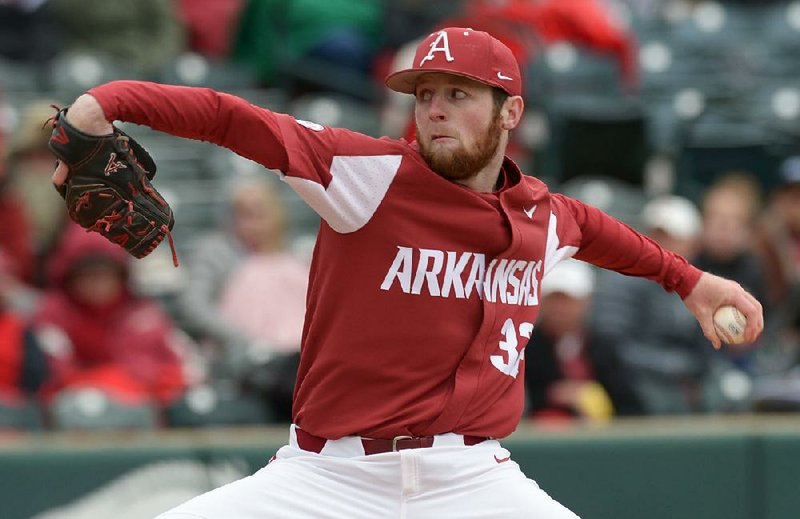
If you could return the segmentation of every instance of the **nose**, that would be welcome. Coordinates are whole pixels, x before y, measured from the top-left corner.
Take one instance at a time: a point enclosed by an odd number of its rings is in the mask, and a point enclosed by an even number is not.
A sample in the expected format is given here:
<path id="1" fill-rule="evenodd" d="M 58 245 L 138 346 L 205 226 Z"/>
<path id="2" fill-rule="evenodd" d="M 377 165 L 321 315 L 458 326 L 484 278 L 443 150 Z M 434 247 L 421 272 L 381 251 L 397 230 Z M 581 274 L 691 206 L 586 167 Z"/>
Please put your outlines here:
<path id="1" fill-rule="evenodd" d="M 430 100 L 429 105 L 429 110 L 428 117 L 433 121 L 443 121 L 447 118 L 445 109 L 444 108 L 444 103 L 441 96 L 437 95 L 433 95 Z"/>

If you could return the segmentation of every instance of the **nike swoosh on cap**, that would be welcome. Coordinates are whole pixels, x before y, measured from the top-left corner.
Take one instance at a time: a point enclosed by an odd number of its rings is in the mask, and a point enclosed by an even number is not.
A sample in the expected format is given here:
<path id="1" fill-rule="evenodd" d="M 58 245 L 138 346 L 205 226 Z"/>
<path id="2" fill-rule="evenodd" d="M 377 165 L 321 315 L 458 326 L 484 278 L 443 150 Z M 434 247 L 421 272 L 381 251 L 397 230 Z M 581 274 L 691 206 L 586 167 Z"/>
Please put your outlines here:
<path id="1" fill-rule="evenodd" d="M 513 78 L 506 76 L 501 72 L 497 72 L 497 77 L 502 80 L 514 81 L 513 80 Z"/>
<path id="2" fill-rule="evenodd" d="M 527 215 L 529 219 L 533 219 L 533 215 L 537 208 L 537 205 L 533 205 L 530 209 L 527 209 L 523 208 L 523 212 Z"/>

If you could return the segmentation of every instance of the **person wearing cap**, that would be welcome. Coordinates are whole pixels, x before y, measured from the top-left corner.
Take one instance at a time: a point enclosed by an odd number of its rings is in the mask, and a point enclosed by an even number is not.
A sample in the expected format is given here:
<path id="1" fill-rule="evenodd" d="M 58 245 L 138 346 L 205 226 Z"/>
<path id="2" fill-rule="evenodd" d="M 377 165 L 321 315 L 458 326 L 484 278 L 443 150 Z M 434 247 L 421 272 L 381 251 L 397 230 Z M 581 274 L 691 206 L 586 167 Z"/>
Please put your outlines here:
<path id="1" fill-rule="evenodd" d="M 509 133 L 518 126 L 524 107 L 521 72 L 509 49 L 486 32 L 454 26 L 432 33 L 419 44 L 412 67 L 387 76 L 388 87 L 415 96 L 416 140 L 410 141 L 371 137 L 274 112 L 214 90 L 125 81 L 103 84 L 80 96 L 67 112 L 66 119 L 86 133 L 107 134 L 114 119 L 135 122 L 178 136 L 215 142 L 276 171 L 322 218 L 313 256 L 289 441 L 264 468 L 248 478 L 204 494 L 163 514 L 162 518 L 391 517 L 575 518 L 575 514 L 554 500 L 525 475 L 498 441 L 514 432 L 524 408 L 524 348 L 537 320 L 542 276 L 562 260 L 572 257 L 627 274 L 652 279 L 668 291 L 678 292 L 714 346 L 720 346 L 710 315 L 722 304 L 735 304 L 748 316 L 747 340 L 755 340 L 762 328 L 760 304 L 736 284 L 690 267 L 687 261 L 598 210 L 566 196 L 551 193 L 543 182 L 522 172 L 505 154 Z M 67 179 L 68 167 L 59 163 L 53 178 L 57 185 Z"/>
<path id="2" fill-rule="evenodd" d="M 599 279 L 590 314 L 588 327 L 593 339 L 593 344 L 604 356 L 619 359 L 620 370 L 640 407 L 635 414 L 654 415 L 682 415 L 708 411 L 703 388 L 709 383 L 711 352 L 691 313 L 677 296 L 642 278 L 621 276 L 611 272 L 603 272 Z M 702 228 L 700 212 L 690 200 L 679 196 L 665 195 L 649 201 L 642 210 L 640 218 L 645 233 L 662 246 L 692 259 L 699 247 Z"/>
<path id="3" fill-rule="evenodd" d="M 571 258 L 558 264 L 543 278 L 541 288 L 541 307 L 539 318 L 526 348 L 526 394 L 528 398 L 527 413 L 533 420 L 561 420 L 578 418 L 591 421 L 603 422 L 616 415 L 626 415 L 639 408 L 639 403 L 624 377 L 620 377 L 618 359 L 595 348 L 587 325 L 587 317 L 594 290 L 596 272 L 586 263 Z"/>

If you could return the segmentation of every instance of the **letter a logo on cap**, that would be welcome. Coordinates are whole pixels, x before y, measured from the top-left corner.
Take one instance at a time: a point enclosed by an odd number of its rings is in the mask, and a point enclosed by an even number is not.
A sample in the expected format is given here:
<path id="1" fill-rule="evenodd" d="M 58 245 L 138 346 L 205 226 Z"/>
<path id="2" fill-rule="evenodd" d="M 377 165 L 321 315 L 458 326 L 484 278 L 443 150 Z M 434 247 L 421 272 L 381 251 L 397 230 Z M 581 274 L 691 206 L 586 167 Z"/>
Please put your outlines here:
<path id="1" fill-rule="evenodd" d="M 444 52 L 447 61 L 451 62 L 455 60 L 452 56 L 449 47 L 449 42 L 447 34 L 445 31 L 439 31 L 437 38 L 431 43 L 429 52 L 420 62 L 418 66 L 422 66 L 426 61 L 433 60 L 435 52 Z"/>

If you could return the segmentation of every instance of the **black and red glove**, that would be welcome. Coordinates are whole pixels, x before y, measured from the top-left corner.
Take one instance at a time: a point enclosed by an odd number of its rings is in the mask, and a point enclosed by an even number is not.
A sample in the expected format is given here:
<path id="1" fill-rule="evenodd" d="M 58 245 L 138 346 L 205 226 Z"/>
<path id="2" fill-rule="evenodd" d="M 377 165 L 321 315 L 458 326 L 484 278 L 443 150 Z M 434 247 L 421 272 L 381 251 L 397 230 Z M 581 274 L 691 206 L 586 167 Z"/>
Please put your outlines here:
<path id="1" fill-rule="evenodd" d="M 88 135 L 72 126 L 65 118 L 68 108 L 63 108 L 52 119 L 53 130 L 48 147 L 69 169 L 67 180 L 58 188 L 67 205 L 70 218 L 89 231 L 98 232 L 112 242 L 121 246 L 137 258 L 145 257 L 167 237 L 170 243 L 174 264 L 178 264 L 171 233 L 174 222 L 172 209 L 150 182 L 156 173 L 156 166 L 152 158 L 141 145 L 116 127 L 111 134 L 99 136 Z"/>

